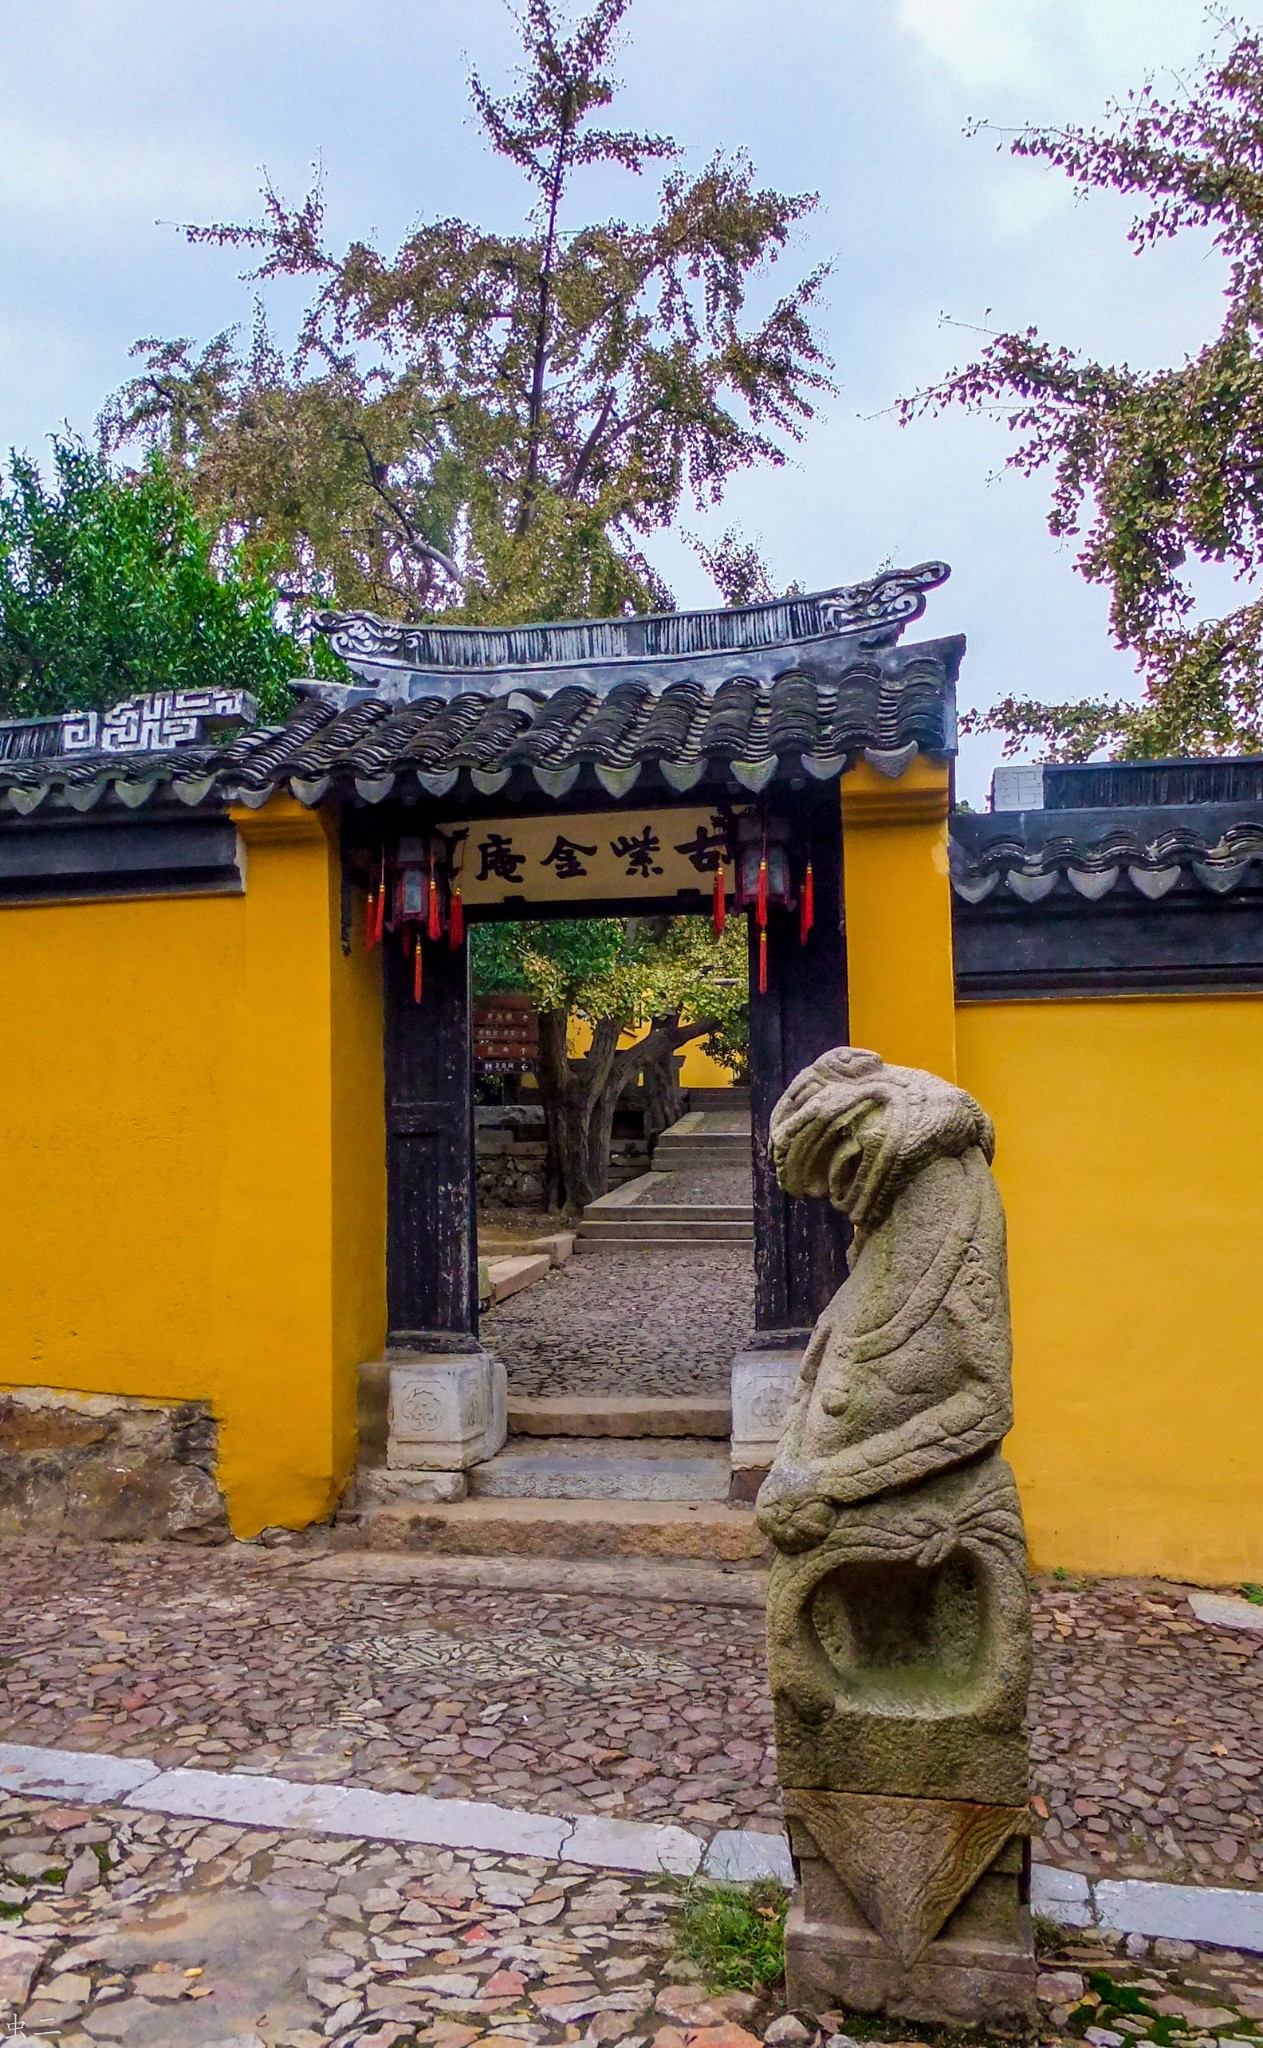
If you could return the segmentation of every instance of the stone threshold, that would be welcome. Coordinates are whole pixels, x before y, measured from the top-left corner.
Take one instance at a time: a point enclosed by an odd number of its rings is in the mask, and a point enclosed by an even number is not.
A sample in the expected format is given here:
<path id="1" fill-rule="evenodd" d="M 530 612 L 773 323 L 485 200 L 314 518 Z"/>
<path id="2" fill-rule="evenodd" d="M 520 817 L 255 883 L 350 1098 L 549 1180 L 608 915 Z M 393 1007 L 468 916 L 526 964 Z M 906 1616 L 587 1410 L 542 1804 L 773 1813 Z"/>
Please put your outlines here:
<path id="1" fill-rule="evenodd" d="M 554 1816 L 477 1801 L 379 1792 L 350 1783 L 313 1784 L 261 1775 L 182 1768 L 165 1771 L 147 1759 L 0 1743 L 0 1793 L 111 1805 L 242 1826 L 421 1844 L 481 1853 L 533 1856 L 592 1868 L 741 1882 L 771 1876 L 792 1889 L 794 1877 L 786 1838 L 752 1830 L 720 1830 L 707 1837 L 680 1826 L 585 1816 Z M 1095 1879 L 1042 1862 L 1032 1865 L 1032 1910 L 1069 1928 L 1174 1939 L 1263 1954 L 1263 1892 L 1142 1880 Z"/>

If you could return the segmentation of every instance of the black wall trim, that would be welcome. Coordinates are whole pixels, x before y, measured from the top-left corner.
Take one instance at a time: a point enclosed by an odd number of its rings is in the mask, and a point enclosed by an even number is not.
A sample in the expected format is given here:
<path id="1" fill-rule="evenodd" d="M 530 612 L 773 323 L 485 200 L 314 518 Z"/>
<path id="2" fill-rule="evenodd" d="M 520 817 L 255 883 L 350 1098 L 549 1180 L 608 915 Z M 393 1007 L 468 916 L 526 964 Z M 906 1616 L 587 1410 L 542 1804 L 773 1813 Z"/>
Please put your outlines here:
<path id="1" fill-rule="evenodd" d="M 160 821 L 80 821 L 6 828 L 0 832 L 0 906 L 89 899 L 244 892 L 244 856 L 235 825 L 223 816 L 199 816 Z"/>
<path id="2" fill-rule="evenodd" d="M 1051 810 L 1200 805 L 1231 803 L 1256 803 L 1263 798 L 1263 756 L 1241 756 L 1237 758 L 1072 764 L 1048 764 L 1043 767 L 1044 809 Z"/>
<path id="3" fill-rule="evenodd" d="M 1060 893 L 1034 905 L 990 897 L 978 906 L 954 903 L 956 990 L 960 1001 L 1148 992 L 1167 994 L 1263 989 L 1263 887 L 1241 888 L 1225 898 L 1182 888 L 1155 905 L 1143 904 L 1131 893 L 1094 904 Z"/>

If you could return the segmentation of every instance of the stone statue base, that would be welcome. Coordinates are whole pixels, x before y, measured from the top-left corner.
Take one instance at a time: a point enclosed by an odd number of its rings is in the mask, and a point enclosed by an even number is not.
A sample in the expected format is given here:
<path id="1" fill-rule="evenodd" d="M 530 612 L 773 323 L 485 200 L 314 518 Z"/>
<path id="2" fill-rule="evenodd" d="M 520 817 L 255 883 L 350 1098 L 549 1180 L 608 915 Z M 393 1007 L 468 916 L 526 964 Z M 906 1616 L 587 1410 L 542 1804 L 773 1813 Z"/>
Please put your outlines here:
<path id="1" fill-rule="evenodd" d="M 886 1850 L 905 1851 L 920 1836 L 929 1854 L 908 1861 L 904 1914 L 891 1899 L 890 1864 L 886 1864 L 882 1888 L 895 1923 L 878 1933 L 794 1808 L 795 1794 L 786 1793 L 792 1845 L 800 1883 L 786 1923 L 785 1946 L 789 2008 L 817 2012 L 837 2007 L 912 2021 L 958 2026 L 1028 2027 L 1035 2019 L 1035 1961 L 1029 1911 L 1026 1839 L 1014 1832 L 974 1882 L 948 1846 L 969 1835 L 987 1810 L 952 1802 L 889 1801 L 890 1806 L 943 1811 L 913 1813 Z M 930 1892 L 947 1882 L 950 1892 L 963 1877 L 967 1889 L 933 1937 L 922 1944 L 918 1929 L 928 1860 Z M 1026 1815 L 993 1808 L 991 1831 L 1026 1825 Z M 973 1854 L 986 1854 L 985 1820 Z M 949 1853 L 935 1862 L 935 1834 Z M 849 1795 L 813 1794 L 798 1798 L 820 1801 Z M 954 1806 L 963 1825 L 952 1827 Z"/>

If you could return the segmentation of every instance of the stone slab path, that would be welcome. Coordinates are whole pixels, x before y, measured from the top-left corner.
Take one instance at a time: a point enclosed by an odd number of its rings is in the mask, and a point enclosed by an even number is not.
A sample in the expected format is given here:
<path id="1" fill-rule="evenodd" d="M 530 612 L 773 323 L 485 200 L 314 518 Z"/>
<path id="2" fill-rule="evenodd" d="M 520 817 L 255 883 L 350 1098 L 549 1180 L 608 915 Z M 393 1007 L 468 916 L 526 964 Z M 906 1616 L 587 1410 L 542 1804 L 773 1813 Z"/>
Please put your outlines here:
<path id="1" fill-rule="evenodd" d="M 534 1856 L 507 1857 L 177 1819 L 115 1806 L 71 1805 L 18 1797 L 0 1800 L 0 1897 L 11 1911 L 0 1932 L 0 2027 L 20 2013 L 24 2039 L 89 2048 L 114 2041 L 148 2048 L 321 2048 L 323 2043 L 427 2043 L 432 2048 L 468 2048 L 469 2043 L 643 2043 L 666 2027 L 686 2027 L 700 2048 L 754 2048 L 759 2036 L 735 2031 L 773 2010 L 770 1999 L 739 1993 L 708 1997 L 673 1957 L 671 1924 L 678 1898 L 662 1880 L 620 1877 Z"/>
<path id="2" fill-rule="evenodd" d="M 482 1341 L 506 1364 L 511 1394 L 531 1396 L 574 1394 L 674 1396 L 729 1392 L 732 1355 L 748 1344 L 754 1323 L 753 1247 L 712 1245 L 702 1255 L 677 1253 L 665 1258 L 648 1251 L 604 1253 L 599 1259 L 573 1259 L 530 1290 L 496 1307 L 482 1319 Z"/>
<path id="3" fill-rule="evenodd" d="M 377 1578 L 370 1558 L 361 1577 L 304 1576 L 320 1550 L 26 1545 L 3 1557 L 5 1598 L 0 1620 L 0 1740 L 146 1757 L 166 1768 L 184 1765 L 498 1802 L 540 1813 L 668 1822 L 708 1835 L 717 1828 L 780 1829 L 759 1608 L 620 1596 L 608 1577 L 551 1591 Z M 1046 1580 L 1039 1586 L 1032 1727 L 1038 1858 L 1099 1878 L 1149 1878 L 1263 1890 L 1263 1636 L 1198 1622 L 1180 1589 L 1143 1582 L 1072 1586 Z M 340 1552 L 338 1573 L 356 1570 L 353 1553 Z"/>
<path id="4" fill-rule="evenodd" d="M 780 1989 L 715 1993 L 677 1950 L 680 1890 L 664 1880 L 591 1870 L 541 1856 L 481 1854 L 358 1836 L 187 1819 L 118 1803 L 0 1795 L 0 2023 L 15 2048 L 98 2048 L 113 2041 L 143 2048 L 421 2048 L 649 2048 L 857 2048 L 842 2012 L 807 2023 L 782 2014 Z M 1263 1957 L 1172 1939 L 1070 1933 L 1043 1945 L 1040 2042 L 1125 2048 L 1142 2039 L 1159 2048 L 1256 2048 L 1263 2036 Z M 906 2024 L 865 2022 L 855 2031 L 912 2048 Z"/>

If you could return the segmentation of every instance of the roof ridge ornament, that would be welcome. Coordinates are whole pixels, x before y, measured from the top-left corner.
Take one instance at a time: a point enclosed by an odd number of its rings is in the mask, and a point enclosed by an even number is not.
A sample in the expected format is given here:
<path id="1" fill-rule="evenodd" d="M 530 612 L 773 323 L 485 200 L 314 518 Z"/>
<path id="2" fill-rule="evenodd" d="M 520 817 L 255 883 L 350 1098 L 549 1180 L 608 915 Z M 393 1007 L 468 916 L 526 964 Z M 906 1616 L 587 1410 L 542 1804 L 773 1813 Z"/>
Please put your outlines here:
<path id="1" fill-rule="evenodd" d="M 342 707 L 369 695 L 396 702 L 481 692 L 500 697 L 528 690 L 535 698 L 577 685 L 600 697 L 624 683 L 643 683 L 658 691 L 676 681 L 692 681 L 708 692 L 735 678 L 766 685 L 793 671 L 824 685 L 844 659 L 852 664 L 857 652 L 891 650 L 908 624 L 924 613 L 928 593 L 951 574 L 946 562 L 928 561 L 907 569 L 885 568 L 866 581 L 813 593 L 796 593 L 744 607 L 629 615 L 619 618 L 488 626 L 392 622 L 366 610 L 317 613 L 316 624 L 360 681 L 354 686 L 306 682 L 305 693 L 324 697 Z"/>

